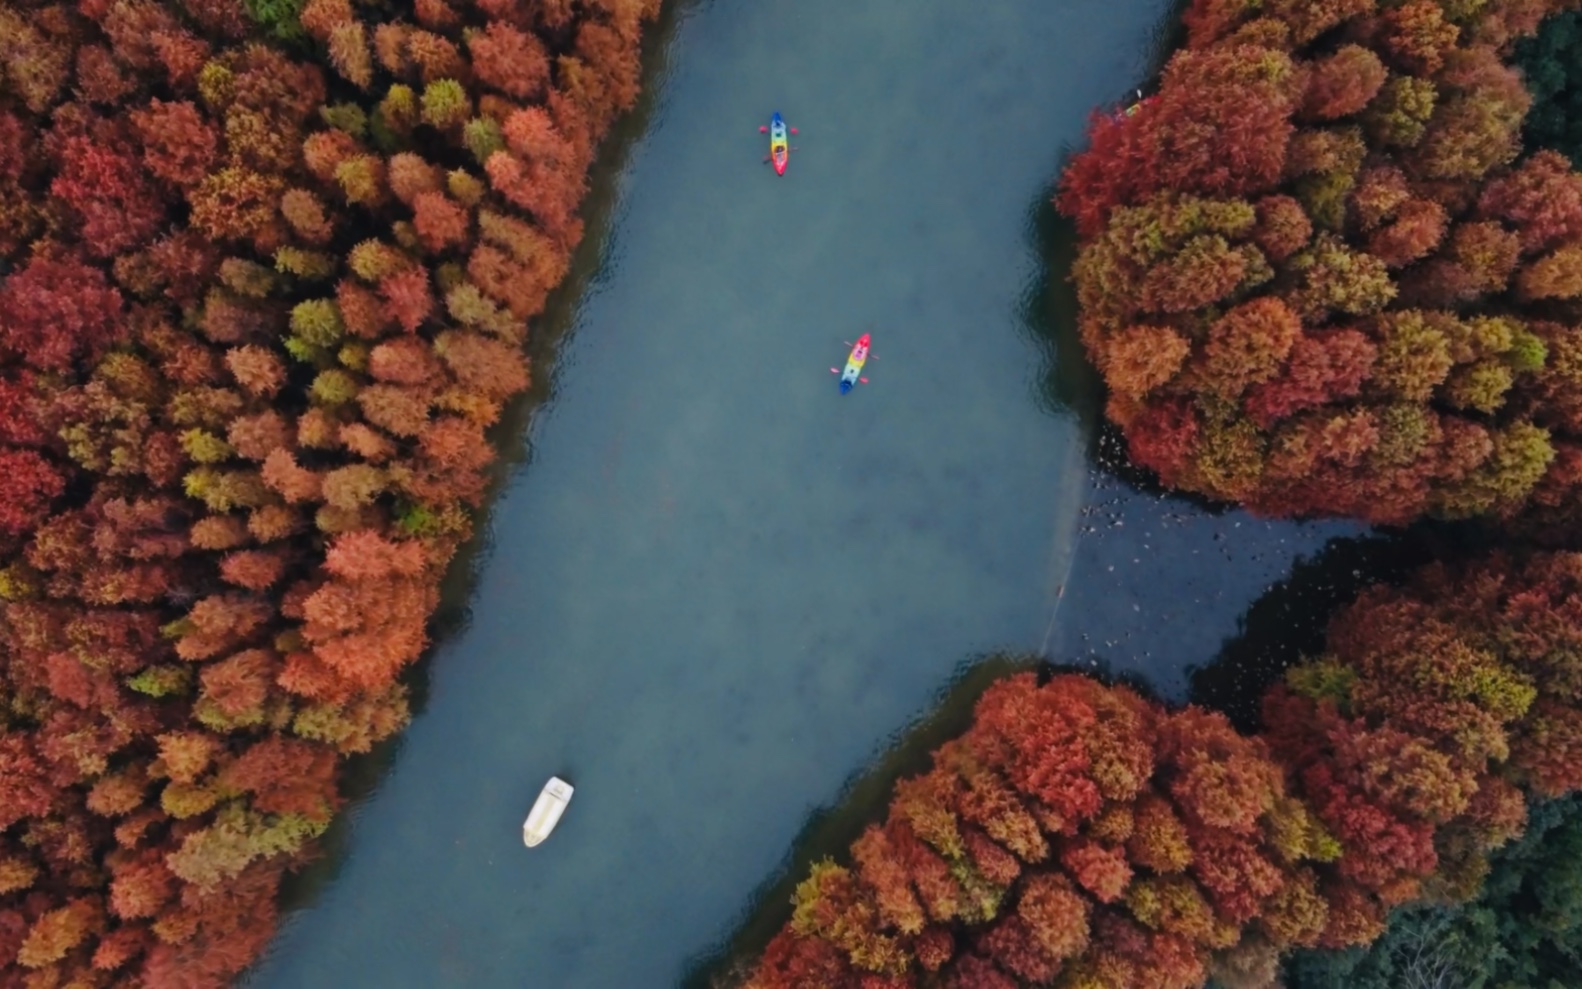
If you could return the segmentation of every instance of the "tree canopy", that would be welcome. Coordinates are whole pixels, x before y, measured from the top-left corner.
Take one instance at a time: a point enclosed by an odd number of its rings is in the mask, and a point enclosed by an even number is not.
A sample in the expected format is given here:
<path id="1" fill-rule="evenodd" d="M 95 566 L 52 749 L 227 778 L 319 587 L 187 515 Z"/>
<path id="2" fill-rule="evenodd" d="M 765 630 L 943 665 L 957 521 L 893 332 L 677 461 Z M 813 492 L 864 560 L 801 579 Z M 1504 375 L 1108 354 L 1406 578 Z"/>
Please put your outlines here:
<path id="1" fill-rule="evenodd" d="M 1522 123 L 1534 99 L 1507 60 L 1514 40 L 1530 36 L 1552 4 L 1441 5 L 1437 3 L 1235 4 L 1198 0 L 1185 13 L 1189 41 L 1165 66 L 1156 95 L 1134 113 L 1095 116 L 1086 148 L 1064 169 L 1056 205 L 1075 220 L 1082 242 L 1075 268 L 1081 338 L 1109 386 L 1108 416 L 1123 428 L 1133 461 L 1156 472 L 1164 483 L 1276 516 L 1345 515 L 1378 522 L 1545 513 L 1575 501 L 1578 391 L 1569 357 L 1582 291 L 1582 179 L 1555 151 L 1519 158 Z"/>
<path id="2" fill-rule="evenodd" d="M 272 932 L 281 871 L 303 860 L 340 805 L 338 764 L 400 730 L 409 715 L 402 670 L 422 655 L 442 573 L 469 531 L 493 454 L 484 432 L 531 380 L 523 343 L 583 232 L 577 213 L 597 141 L 636 97 L 639 37 L 658 0 L 595 0 L 584 4 L 421 0 L 400 10 L 336 0 L 108 0 L 82 4 L 0 3 L 0 774 L 0 986 L 221 986 L 255 958 Z"/>
<path id="3" fill-rule="evenodd" d="M 1532 806 L 1526 832 L 1519 840 L 1494 854 L 1482 892 L 1467 904 L 1428 906 L 1404 910 L 1391 917 L 1387 931 L 1371 947 L 1340 952 L 1301 952 L 1290 962 L 1286 980 L 1291 989 L 1419 989 L 1453 985 L 1469 989 L 1525 988 L 1564 989 L 1582 969 L 1582 800 L 1572 796 Z"/>

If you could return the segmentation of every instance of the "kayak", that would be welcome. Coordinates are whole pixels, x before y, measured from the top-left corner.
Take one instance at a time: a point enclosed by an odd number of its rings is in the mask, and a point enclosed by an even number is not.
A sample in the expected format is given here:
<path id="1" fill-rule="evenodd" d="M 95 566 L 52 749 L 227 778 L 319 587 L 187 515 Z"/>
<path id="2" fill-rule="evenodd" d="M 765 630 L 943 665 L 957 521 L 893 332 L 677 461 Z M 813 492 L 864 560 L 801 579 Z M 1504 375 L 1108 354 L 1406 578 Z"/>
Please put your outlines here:
<path id="1" fill-rule="evenodd" d="M 849 355 L 844 368 L 840 373 L 839 386 L 841 394 L 846 394 L 860 381 L 866 380 L 861 378 L 861 372 L 868 358 L 871 340 L 869 334 L 865 333 L 858 338 Z"/>
<path id="2" fill-rule="evenodd" d="M 768 130 L 770 143 L 770 159 L 777 174 L 784 176 L 787 167 L 789 156 L 788 127 L 780 113 L 776 111 L 772 116 Z"/>

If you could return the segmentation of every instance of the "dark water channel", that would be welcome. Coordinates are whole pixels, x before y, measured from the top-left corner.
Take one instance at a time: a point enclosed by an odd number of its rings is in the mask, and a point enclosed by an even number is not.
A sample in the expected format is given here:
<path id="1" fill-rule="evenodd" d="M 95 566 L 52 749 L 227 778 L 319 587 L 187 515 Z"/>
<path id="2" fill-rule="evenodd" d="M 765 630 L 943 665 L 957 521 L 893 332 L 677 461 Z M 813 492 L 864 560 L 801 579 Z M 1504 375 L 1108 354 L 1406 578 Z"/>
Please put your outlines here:
<path id="1" fill-rule="evenodd" d="M 681 984 L 741 927 L 810 824 L 979 658 L 997 651 L 1038 652 L 1149 681 L 1164 697 L 1184 697 L 1188 672 L 1237 636 L 1248 605 L 1349 526 L 1273 524 L 1161 497 L 1101 466 L 1091 391 L 1071 344 L 1067 293 L 1047 291 L 1046 260 L 1067 249 L 1045 203 L 1063 147 L 1078 144 L 1089 107 L 1116 98 L 1147 70 L 1165 0 L 965 3 L 942 0 L 704 0 L 673 5 L 655 39 L 645 98 L 596 183 L 583 274 L 544 322 L 560 353 L 531 426 L 507 437 L 507 476 L 486 520 L 458 616 L 418 675 L 419 714 L 400 742 L 364 767 L 368 791 L 332 834 L 329 858 L 297 885 L 299 905 L 248 985 L 262 989 L 467 986 L 614 989 Z M 538 850 L 521 847 L 520 821 L 550 773 L 570 777 L 578 793 L 556 834 Z M 759 123 L 777 108 L 802 130 L 785 179 L 763 167 Z M 875 333 L 869 384 L 842 398 L 828 370 L 864 328 Z"/>

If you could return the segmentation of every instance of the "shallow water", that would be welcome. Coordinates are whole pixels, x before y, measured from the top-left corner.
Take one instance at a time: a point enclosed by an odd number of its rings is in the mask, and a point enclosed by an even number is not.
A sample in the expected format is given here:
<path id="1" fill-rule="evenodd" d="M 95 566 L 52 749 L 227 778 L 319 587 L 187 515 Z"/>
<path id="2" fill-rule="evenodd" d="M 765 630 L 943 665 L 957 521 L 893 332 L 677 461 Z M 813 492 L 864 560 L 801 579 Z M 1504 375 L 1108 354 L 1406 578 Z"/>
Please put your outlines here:
<path id="1" fill-rule="evenodd" d="M 1206 662 L 1251 599 L 1301 554 L 1354 527 L 1250 524 L 1242 548 L 1268 556 L 1254 569 L 1214 560 L 1215 532 L 1241 521 L 1135 491 L 1088 464 L 1088 425 L 1051 384 L 1065 328 L 1050 325 L 1040 225 L 1062 147 L 1078 143 L 1089 107 L 1123 94 L 1144 72 L 1164 2 L 704 0 L 673 9 L 657 41 L 647 98 L 597 193 L 615 204 L 585 245 L 595 273 L 546 322 L 569 324 L 548 402 L 510 443 L 514 467 L 490 511 L 464 621 L 436 647 L 421 711 L 332 845 L 334 854 L 248 984 L 259 989 L 362 986 L 638 987 L 672 985 L 737 926 L 807 820 L 929 706 L 959 668 L 996 649 L 1090 655 L 1180 694 L 1185 664 Z M 520 821 L 550 773 L 571 779 L 578 792 L 554 836 L 532 852 L 520 845 Z M 863 329 L 875 333 L 869 384 L 842 398 L 829 371 Z M 759 164 L 766 142 L 756 129 L 777 108 L 800 130 L 786 178 Z M 1181 514 L 1180 536 L 1132 544 L 1092 524 L 1108 499 L 1124 505 L 1134 534 Z"/>

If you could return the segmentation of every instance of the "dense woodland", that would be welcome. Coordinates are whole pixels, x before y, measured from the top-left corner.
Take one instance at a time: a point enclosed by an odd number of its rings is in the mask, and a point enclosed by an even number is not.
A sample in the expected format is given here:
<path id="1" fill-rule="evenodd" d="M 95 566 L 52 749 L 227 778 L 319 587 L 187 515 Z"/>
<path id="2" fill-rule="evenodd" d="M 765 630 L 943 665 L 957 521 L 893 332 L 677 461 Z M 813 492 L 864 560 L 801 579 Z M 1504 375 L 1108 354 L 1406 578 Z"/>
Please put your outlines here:
<path id="1" fill-rule="evenodd" d="M 75 3 L 0 1 L 0 987 L 217 987 L 249 963 L 271 935 L 281 873 L 301 861 L 338 808 L 337 765 L 401 729 L 409 714 L 400 672 L 421 654 L 440 575 L 467 534 L 494 454 L 484 433 L 529 380 L 523 340 L 583 232 L 576 214 L 597 142 L 637 93 L 639 35 L 659 0 L 421 0 L 400 8 L 346 0 L 85 0 Z"/>
<path id="2" fill-rule="evenodd" d="M 1524 124 L 1524 144 L 1529 147 L 1553 149 L 1565 155 L 1575 166 L 1582 162 L 1582 75 L 1577 74 L 1576 67 L 1582 64 L 1582 11 L 1569 10 L 1545 19 L 1535 37 L 1522 39 L 1515 45 L 1514 60 L 1534 101 Z"/>
<path id="3" fill-rule="evenodd" d="M 1419 517 L 1527 516 L 1548 525 L 1575 508 L 1582 479 L 1582 363 L 1572 331 L 1582 290 L 1582 178 L 1557 151 L 1517 158 L 1530 97 L 1519 71 L 1505 63 L 1513 37 L 1531 34 L 1550 4 L 1525 0 L 1443 5 L 1427 0 L 1376 7 L 1368 0 L 1289 4 L 1253 19 L 1247 4 L 1201 0 L 1186 13 L 1189 43 L 1165 68 L 1157 97 L 1135 116 L 1098 121 L 1086 150 L 1064 171 L 1058 203 L 1085 237 L 1075 269 L 1082 338 L 1110 387 L 1107 415 L 1124 429 L 1133 461 L 1158 473 L 1165 484 L 1275 515 L 1338 514 L 1397 524 Z"/>
<path id="4" fill-rule="evenodd" d="M 1574 796 L 1532 806 L 1524 836 L 1492 855 L 1490 872 L 1478 897 L 1463 904 L 1437 904 L 1402 910 L 1392 918 L 1387 932 L 1370 947 L 1341 952 L 1302 951 L 1288 968 L 1288 989 L 1568 989 L 1582 970 L 1582 797 Z"/>
<path id="5" fill-rule="evenodd" d="M 1509 551 L 1422 570 L 1401 587 L 1373 586 L 1332 619 L 1325 650 L 1294 665 L 1262 695 L 1262 731 L 1240 735 L 1218 711 L 1169 708 L 1082 676 L 1022 674 L 987 690 L 966 733 L 935 751 L 930 772 L 898 783 L 885 820 L 870 826 L 841 862 L 821 861 L 795 891 L 794 911 L 745 984 L 753 989 L 1017 989 L 1192 989 L 1211 979 L 1226 989 L 1437 986 L 1448 971 L 1472 985 L 1550 989 L 1581 970 L 1582 851 L 1574 793 L 1582 786 L 1582 552 L 1582 390 L 1582 177 L 1571 163 L 1577 17 L 1550 0 L 1194 0 L 1184 13 L 1185 44 L 1165 65 L 1156 93 L 1132 111 L 1097 114 L 1085 149 L 1064 168 L 1056 204 L 1075 223 L 1081 244 L 1073 270 L 1082 342 L 1108 385 L 1107 417 L 1123 430 L 1131 459 L 1170 487 L 1279 517 L 1348 516 L 1389 525 L 1431 519 L 1479 519 Z"/>

